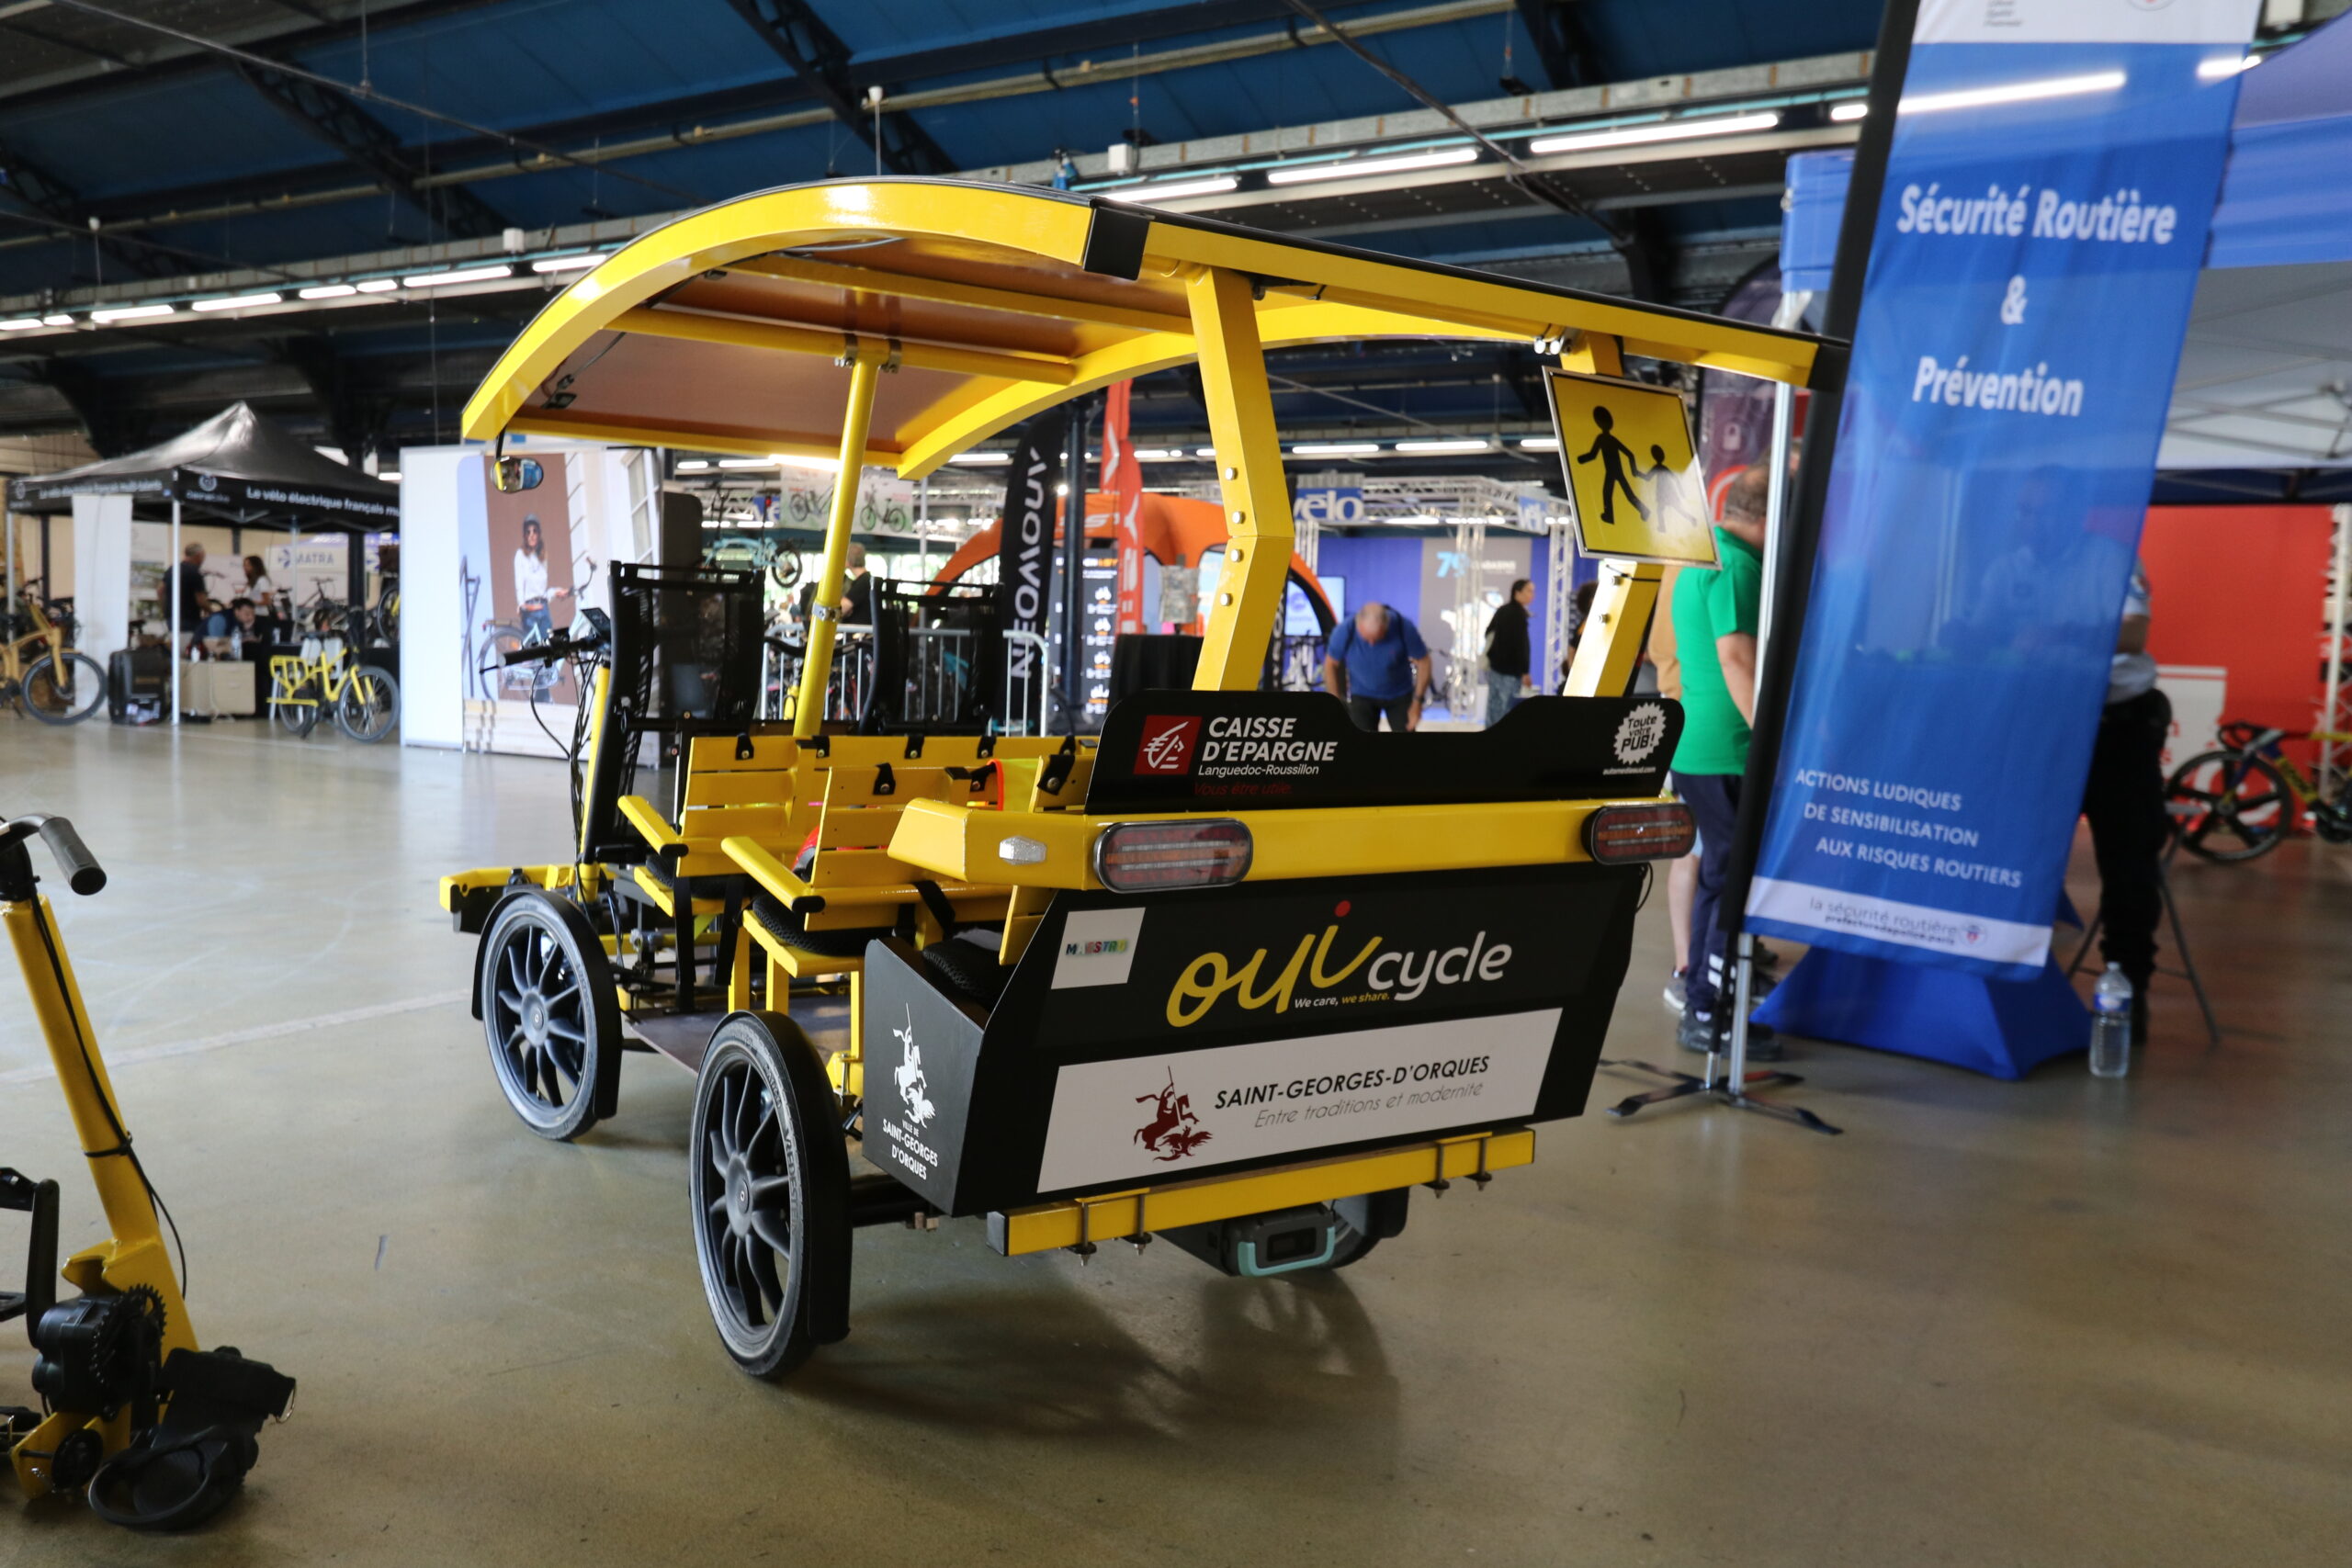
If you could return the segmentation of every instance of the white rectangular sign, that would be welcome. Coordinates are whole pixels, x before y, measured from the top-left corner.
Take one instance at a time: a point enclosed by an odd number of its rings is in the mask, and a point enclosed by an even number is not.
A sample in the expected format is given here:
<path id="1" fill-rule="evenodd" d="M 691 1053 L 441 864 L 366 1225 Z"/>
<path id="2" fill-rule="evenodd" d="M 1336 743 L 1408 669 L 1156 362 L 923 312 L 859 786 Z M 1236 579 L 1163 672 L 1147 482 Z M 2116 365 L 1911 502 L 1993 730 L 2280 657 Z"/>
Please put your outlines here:
<path id="1" fill-rule="evenodd" d="M 1229 1163 L 1479 1122 L 1505 1122 L 1532 1115 L 1563 1010 L 1555 1008 L 1501 1016 L 1410 1024 L 1063 1066 L 1058 1072 L 1038 1185 L 1041 1192 L 1147 1179 L 1170 1180 Z"/>

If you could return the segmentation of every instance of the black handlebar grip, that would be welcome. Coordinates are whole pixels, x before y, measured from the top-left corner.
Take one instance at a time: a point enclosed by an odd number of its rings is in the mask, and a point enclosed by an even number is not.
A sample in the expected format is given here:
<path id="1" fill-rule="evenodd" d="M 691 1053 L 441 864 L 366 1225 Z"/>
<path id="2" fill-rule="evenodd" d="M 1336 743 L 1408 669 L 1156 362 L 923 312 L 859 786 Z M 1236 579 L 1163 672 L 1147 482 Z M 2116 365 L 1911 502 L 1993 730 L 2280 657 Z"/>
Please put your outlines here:
<path id="1" fill-rule="evenodd" d="M 47 843 L 74 893 L 83 896 L 93 896 L 104 888 L 108 878 L 68 819 L 61 817 L 43 815 L 35 818 L 38 831 Z"/>
<path id="2" fill-rule="evenodd" d="M 569 642 L 551 642 L 508 651 L 501 656 L 501 665 L 507 667 L 526 663 L 549 661 L 561 657 L 569 650 Z"/>

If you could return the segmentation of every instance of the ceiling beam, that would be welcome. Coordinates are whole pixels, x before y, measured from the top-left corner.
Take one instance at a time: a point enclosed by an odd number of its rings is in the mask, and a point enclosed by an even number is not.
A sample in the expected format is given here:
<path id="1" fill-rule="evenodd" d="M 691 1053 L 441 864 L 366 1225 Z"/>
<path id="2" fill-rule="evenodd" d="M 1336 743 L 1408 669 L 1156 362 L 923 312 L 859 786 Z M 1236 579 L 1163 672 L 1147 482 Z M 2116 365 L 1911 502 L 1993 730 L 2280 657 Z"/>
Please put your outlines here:
<path id="1" fill-rule="evenodd" d="M 1548 87 L 1557 90 L 1595 85 L 1610 81 L 1604 61 L 1580 18 L 1576 16 L 1574 0 L 1516 0 L 1519 17 L 1532 37 Z"/>
<path id="2" fill-rule="evenodd" d="M 403 152 L 399 137 L 347 95 L 302 77 L 238 60 L 232 68 L 254 91 L 310 133 L 337 149 L 347 162 L 373 175 L 386 189 L 404 200 L 450 236 L 480 239 L 501 232 L 509 224 L 504 216 L 466 187 L 451 186 L 426 190 L 418 184 L 424 174 Z"/>
<path id="3" fill-rule="evenodd" d="M 0 145 L 0 190 L 40 216 L 79 231 L 86 228 L 91 216 L 80 195 L 68 184 L 5 145 Z M 180 270 L 178 264 L 153 248 L 99 236 L 96 243 L 101 250 L 137 276 L 161 277 Z"/>
<path id="4" fill-rule="evenodd" d="M 891 172 L 907 176 L 956 173 L 959 166 L 909 114 L 882 115 L 870 109 L 852 73 L 850 51 L 807 0 L 729 0 L 731 6 L 816 95 L 820 103 L 876 152 L 879 163 Z"/>

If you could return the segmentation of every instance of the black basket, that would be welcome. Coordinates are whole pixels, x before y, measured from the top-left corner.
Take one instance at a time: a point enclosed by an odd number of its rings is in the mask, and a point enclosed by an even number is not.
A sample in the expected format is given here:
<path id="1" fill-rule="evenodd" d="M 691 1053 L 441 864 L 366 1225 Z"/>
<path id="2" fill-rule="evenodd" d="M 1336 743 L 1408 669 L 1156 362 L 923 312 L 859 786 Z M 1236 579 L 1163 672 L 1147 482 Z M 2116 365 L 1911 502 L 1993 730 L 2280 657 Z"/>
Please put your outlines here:
<path id="1" fill-rule="evenodd" d="M 643 840 L 619 815 L 618 801 L 633 793 L 643 736 L 661 736 L 664 751 L 690 734 L 742 733 L 751 727 L 760 683 L 763 609 L 761 574 L 751 571 L 616 563 L 610 570 L 612 617 L 608 679 L 582 807 L 582 855 L 589 861 L 630 861 L 643 858 Z"/>
<path id="2" fill-rule="evenodd" d="M 872 674 L 860 694 L 857 725 L 862 733 L 980 733 L 989 728 L 1001 700 L 1002 639 L 997 619 L 995 585 L 936 585 L 876 581 L 872 586 Z"/>

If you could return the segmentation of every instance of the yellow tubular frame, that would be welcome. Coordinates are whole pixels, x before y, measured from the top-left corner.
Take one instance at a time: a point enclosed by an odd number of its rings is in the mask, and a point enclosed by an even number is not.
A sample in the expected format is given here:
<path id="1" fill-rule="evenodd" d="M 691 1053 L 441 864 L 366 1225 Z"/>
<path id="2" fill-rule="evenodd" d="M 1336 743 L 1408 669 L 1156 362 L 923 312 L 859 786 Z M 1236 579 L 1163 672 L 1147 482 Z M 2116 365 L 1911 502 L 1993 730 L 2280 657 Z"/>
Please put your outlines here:
<path id="1" fill-rule="evenodd" d="M 1193 270 L 1186 282 L 1229 540 L 1193 682 L 1199 690 L 1254 690 L 1258 685 L 1277 613 L 1283 601 L 1294 528 L 1250 279 L 1235 272 L 1213 267 Z"/>
<path id="2" fill-rule="evenodd" d="M 800 688 L 796 700 L 793 733 L 796 739 L 809 739 L 820 734 L 846 565 L 879 370 L 879 365 L 862 348 L 853 360 L 839 453 L 840 463 L 828 522 L 825 554 L 811 605 L 808 639 Z"/>
<path id="3" fill-rule="evenodd" d="M 149 1194 L 117 1131 L 123 1123 L 87 1012 L 47 897 L 0 905 L 0 924 L 6 925 L 111 1235 L 108 1239 L 75 1253 L 61 1269 L 65 1280 L 85 1293 L 149 1287 L 157 1292 L 164 1309 L 164 1354 L 198 1348 Z M 130 1437 L 127 1414 L 103 1422 L 88 1412 L 55 1412 L 10 1450 L 13 1469 L 25 1494 L 36 1496 L 51 1489 L 44 1462 L 27 1454 L 53 1452 L 65 1434 L 85 1426 L 98 1431 L 109 1455 L 122 1448 Z"/>

